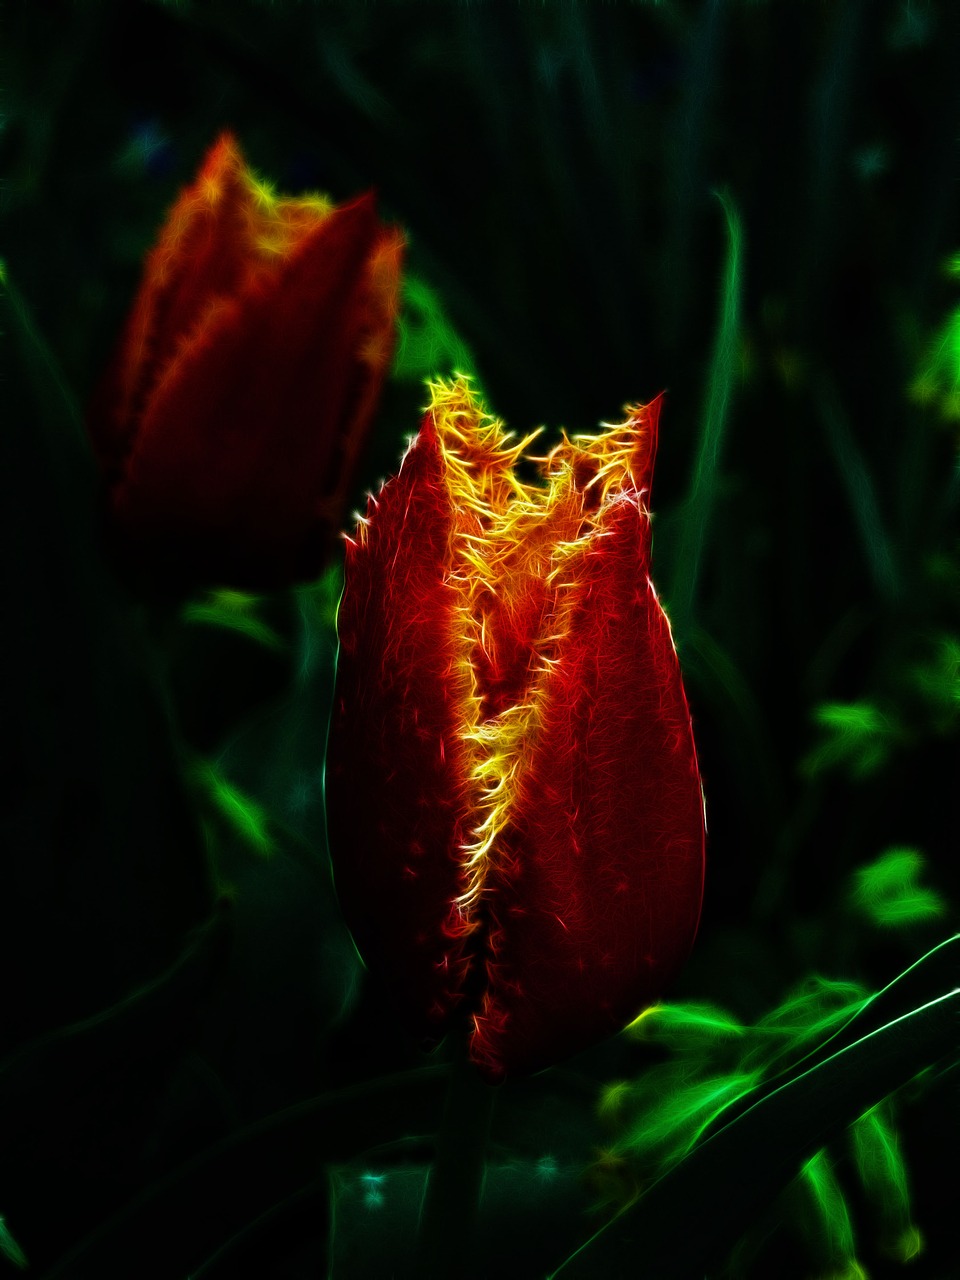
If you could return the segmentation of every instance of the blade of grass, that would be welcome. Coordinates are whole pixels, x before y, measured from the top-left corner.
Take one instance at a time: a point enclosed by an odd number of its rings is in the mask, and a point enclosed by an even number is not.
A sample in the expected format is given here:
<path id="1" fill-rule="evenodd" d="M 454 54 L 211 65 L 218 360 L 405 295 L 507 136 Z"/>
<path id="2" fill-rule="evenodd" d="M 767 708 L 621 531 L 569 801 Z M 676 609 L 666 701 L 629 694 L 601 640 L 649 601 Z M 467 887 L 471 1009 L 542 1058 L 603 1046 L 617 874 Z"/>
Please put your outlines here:
<path id="1" fill-rule="evenodd" d="M 722 206 L 727 232 L 727 251 L 720 310 L 707 384 L 696 459 L 684 508 L 683 529 L 675 562 L 670 597 L 672 623 L 681 638 L 691 625 L 701 562 L 717 494 L 717 477 L 722 445 L 730 410 L 736 370 L 740 323 L 742 262 L 742 224 L 730 194 L 719 191 L 714 193 Z"/>

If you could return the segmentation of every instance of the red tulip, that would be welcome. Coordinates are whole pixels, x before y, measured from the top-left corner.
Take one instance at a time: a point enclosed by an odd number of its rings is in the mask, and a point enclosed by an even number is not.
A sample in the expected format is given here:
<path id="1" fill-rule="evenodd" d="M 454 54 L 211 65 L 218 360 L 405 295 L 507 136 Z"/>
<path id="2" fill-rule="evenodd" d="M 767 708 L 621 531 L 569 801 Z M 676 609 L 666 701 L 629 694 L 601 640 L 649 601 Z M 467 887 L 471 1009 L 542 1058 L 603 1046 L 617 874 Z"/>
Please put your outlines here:
<path id="1" fill-rule="evenodd" d="M 691 724 L 670 629 L 651 582 L 649 501 L 660 401 L 630 410 L 628 421 L 595 437 L 567 438 L 541 462 L 546 485 L 524 484 L 515 469 L 528 440 L 515 445 L 460 381 L 435 387 L 431 406 L 396 478 L 381 488 L 347 547 L 337 680 L 327 759 L 328 823 L 338 894 L 362 956 L 384 979 L 421 1033 L 440 1034 L 465 1011 L 472 1013 L 471 1056 L 489 1078 L 542 1068 L 619 1029 L 656 996 L 686 956 L 695 935 L 702 897 L 704 812 Z"/>
<path id="2" fill-rule="evenodd" d="M 337 208 L 318 196 L 277 197 L 248 170 L 233 138 L 224 134 L 210 150 L 194 183 L 180 194 L 146 262 L 144 277 L 119 350 L 90 415 L 90 433 L 107 481 L 110 530 L 123 559 L 183 582 L 271 588 L 318 573 L 342 526 L 356 465 L 392 354 L 402 243 L 399 233 L 378 223 L 371 193 Z"/>

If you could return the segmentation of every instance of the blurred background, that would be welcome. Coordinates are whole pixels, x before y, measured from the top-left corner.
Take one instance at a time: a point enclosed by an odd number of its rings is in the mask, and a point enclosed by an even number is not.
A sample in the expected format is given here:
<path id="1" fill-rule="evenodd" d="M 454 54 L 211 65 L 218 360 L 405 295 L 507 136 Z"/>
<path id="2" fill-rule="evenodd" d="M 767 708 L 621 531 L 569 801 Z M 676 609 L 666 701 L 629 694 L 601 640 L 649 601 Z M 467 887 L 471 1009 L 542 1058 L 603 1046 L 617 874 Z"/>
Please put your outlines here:
<path id="1" fill-rule="evenodd" d="M 171 615 L 119 588 L 100 559 L 89 507 L 96 484 L 78 442 L 58 452 L 56 417 L 87 402 L 113 348 L 164 213 L 223 128 L 234 130 L 251 166 L 284 192 L 323 191 L 339 202 L 367 188 L 409 238 L 400 348 L 352 502 L 394 470 L 426 402 L 424 376 L 469 369 L 511 430 L 586 431 L 666 389 L 654 494 L 654 573 L 683 665 L 702 767 L 709 831 L 706 895 L 698 944 L 669 1001 L 683 1011 L 669 1029 L 625 1035 L 515 1088 L 494 1123 L 477 1274 L 542 1276 L 678 1155 L 714 1112 L 689 1084 L 752 1079 L 956 931 L 960 886 L 956 800 L 960 713 L 960 186 L 960 9 L 946 0 L 839 0 L 829 5 L 752 0 L 601 4 L 52 3 L 7 5 L 2 60 L 2 255 L 23 307 L 5 326 L 4 417 L 55 432 L 10 451 L 3 477 L 15 657 L 7 663 L 10 746 L 0 1109 L 10 1146 L 0 1156 L 0 1271 L 71 1275 L 402 1275 L 442 1101 L 442 1052 L 424 1056 L 377 996 L 339 919 L 326 860 L 321 803 L 323 746 L 333 678 L 338 565 L 315 584 L 260 599 L 212 592 Z M 711 1276 L 955 1276 L 953 1156 L 959 1116 L 956 1074 L 921 1073 L 743 1229 L 740 1250 L 711 1260 Z M 768 1064 L 753 1031 L 782 1030 Z M 155 1258 L 145 1224 L 173 1223 Z"/>

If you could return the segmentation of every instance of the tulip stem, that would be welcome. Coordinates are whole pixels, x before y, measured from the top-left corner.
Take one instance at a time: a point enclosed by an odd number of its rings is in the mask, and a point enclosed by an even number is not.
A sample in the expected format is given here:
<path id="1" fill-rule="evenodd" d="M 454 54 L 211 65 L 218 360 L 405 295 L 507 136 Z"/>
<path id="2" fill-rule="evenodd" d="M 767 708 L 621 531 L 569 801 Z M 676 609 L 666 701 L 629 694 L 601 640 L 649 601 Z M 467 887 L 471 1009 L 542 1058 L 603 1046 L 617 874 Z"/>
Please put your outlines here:
<path id="1" fill-rule="evenodd" d="M 421 1209 L 415 1273 L 417 1280 L 462 1280 L 472 1256 L 483 1186 L 486 1150 L 492 1112 L 497 1089 L 484 1082 L 468 1059 L 465 1039 L 457 1044 L 449 1078 L 443 1116 L 434 1163 L 428 1174 Z"/>

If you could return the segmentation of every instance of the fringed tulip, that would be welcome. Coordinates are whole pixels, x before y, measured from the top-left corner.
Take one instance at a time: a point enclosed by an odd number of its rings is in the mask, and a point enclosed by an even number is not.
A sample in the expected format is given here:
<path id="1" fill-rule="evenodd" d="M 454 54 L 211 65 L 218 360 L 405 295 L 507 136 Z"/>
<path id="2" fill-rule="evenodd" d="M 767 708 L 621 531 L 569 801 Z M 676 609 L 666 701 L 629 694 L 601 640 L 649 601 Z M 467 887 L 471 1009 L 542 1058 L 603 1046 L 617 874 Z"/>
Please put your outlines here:
<path id="1" fill-rule="evenodd" d="M 146 263 L 144 277 L 117 355 L 92 407 L 88 427 L 106 479 L 109 534 L 122 560 L 136 569 L 185 586 L 201 584 L 270 588 L 312 577 L 322 568 L 343 523 L 358 460 L 393 350 L 402 242 L 399 232 L 379 224 L 370 193 L 338 208 L 318 196 L 278 197 L 249 171 L 233 138 L 224 134 L 210 150 L 194 183 L 180 194 Z"/>
<path id="2" fill-rule="evenodd" d="M 660 401 L 630 410 L 628 420 L 594 437 L 565 438 L 541 463 L 545 484 L 524 483 L 516 469 L 529 440 L 513 443 L 461 381 L 434 386 L 432 403 L 397 475 L 370 502 L 354 539 L 347 542 L 337 681 L 327 756 L 328 823 L 338 894 L 361 955 L 392 989 L 417 1031 L 435 1037 L 465 1013 L 471 1014 L 470 1055 L 489 1079 L 540 1069 L 619 1029 L 653 999 L 683 962 L 697 929 L 702 892 L 705 815 L 690 718 L 671 632 L 650 578 L 650 492 Z"/>

